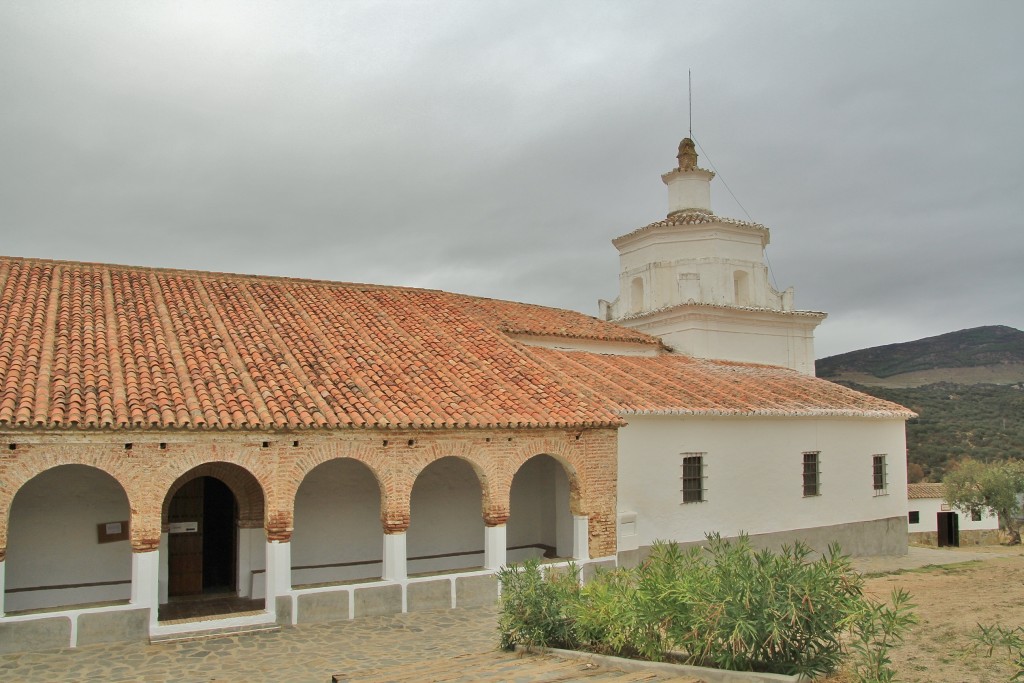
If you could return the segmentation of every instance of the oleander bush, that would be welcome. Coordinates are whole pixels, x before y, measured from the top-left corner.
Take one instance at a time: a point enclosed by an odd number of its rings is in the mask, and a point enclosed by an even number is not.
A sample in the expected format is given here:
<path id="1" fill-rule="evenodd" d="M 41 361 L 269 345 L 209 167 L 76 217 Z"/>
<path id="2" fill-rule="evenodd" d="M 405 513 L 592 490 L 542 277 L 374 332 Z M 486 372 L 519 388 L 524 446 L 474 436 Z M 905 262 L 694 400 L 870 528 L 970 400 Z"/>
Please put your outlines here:
<path id="1" fill-rule="evenodd" d="M 637 568 L 599 571 L 591 581 L 581 586 L 576 568 L 547 573 L 536 560 L 503 569 L 498 575 L 502 585 L 500 628 L 503 647 L 516 645 L 581 649 L 599 653 L 655 660 L 666 659 L 732 670 L 800 674 L 812 677 L 835 672 L 847 658 L 857 681 L 892 681 L 887 649 L 901 641 L 903 632 L 914 621 L 907 593 L 895 590 L 889 605 L 865 598 L 862 580 L 836 545 L 816 560 L 806 545 L 798 543 L 778 551 L 754 550 L 746 537 L 731 542 L 711 535 L 705 546 L 680 549 L 676 544 L 656 543 L 648 559 Z"/>

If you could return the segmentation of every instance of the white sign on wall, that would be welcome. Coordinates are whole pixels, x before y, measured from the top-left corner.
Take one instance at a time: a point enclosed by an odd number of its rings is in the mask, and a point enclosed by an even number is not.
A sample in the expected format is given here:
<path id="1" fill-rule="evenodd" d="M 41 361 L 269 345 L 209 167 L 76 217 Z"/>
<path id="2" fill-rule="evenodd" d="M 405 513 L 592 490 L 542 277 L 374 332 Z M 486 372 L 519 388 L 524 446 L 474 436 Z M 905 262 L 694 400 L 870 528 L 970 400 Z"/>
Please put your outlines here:
<path id="1" fill-rule="evenodd" d="M 198 531 L 198 521 L 190 521 L 188 522 L 178 522 L 169 524 L 169 533 L 173 534 L 184 533 L 194 533 Z"/>

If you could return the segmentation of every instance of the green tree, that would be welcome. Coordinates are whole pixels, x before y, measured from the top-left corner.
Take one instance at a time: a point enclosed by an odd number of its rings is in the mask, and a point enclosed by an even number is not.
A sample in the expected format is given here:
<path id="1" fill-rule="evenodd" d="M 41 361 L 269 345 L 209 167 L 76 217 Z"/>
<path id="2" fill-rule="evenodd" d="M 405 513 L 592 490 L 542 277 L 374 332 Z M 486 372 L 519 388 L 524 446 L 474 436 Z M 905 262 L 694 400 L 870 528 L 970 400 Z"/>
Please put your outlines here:
<path id="1" fill-rule="evenodd" d="M 998 516 L 1001 528 L 1011 536 L 1011 544 L 1021 544 L 1020 521 L 1024 491 L 1024 461 L 1019 460 L 985 463 L 966 458 L 954 469 L 946 474 L 943 480 L 945 497 L 951 506 L 966 514 L 975 514 L 987 511 Z"/>

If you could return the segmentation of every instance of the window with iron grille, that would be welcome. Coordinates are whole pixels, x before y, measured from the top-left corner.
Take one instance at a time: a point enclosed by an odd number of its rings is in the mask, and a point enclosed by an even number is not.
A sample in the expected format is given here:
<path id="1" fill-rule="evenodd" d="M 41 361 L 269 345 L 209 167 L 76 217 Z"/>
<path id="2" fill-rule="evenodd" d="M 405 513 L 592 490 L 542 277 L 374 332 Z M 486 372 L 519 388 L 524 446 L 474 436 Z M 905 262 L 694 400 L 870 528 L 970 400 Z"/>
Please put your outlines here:
<path id="1" fill-rule="evenodd" d="M 877 454 L 872 456 L 873 468 L 873 483 L 874 495 L 878 496 L 887 494 L 887 463 L 885 454 Z"/>
<path id="2" fill-rule="evenodd" d="M 681 476 L 682 490 L 682 503 L 698 503 L 706 500 L 704 454 L 700 453 L 684 453 L 682 459 L 682 472 Z"/>
<path id="3" fill-rule="evenodd" d="M 820 452 L 805 452 L 803 455 L 803 497 L 820 496 L 821 485 L 820 478 Z"/>
<path id="4" fill-rule="evenodd" d="M 908 518 L 909 524 L 920 524 L 920 511 L 909 511 Z"/>

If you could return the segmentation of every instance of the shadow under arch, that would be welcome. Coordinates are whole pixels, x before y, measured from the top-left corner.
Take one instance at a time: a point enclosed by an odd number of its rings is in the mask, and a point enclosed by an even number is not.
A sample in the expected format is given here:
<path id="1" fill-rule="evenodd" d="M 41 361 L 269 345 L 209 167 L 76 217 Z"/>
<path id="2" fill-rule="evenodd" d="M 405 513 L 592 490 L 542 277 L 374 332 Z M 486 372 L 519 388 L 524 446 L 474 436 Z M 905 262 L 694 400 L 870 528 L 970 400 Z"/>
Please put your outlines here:
<path id="1" fill-rule="evenodd" d="M 381 517 L 384 500 L 384 488 L 373 469 L 359 459 L 341 456 L 320 463 L 308 471 L 296 491 L 294 505 L 294 528 L 291 541 L 292 585 L 298 587 L 313 584 L 380 578 L 383 565 L 383 549 Z"/>
<path id="2" fill-rule="evenodd" d="M 263 564 L 265 497 L 263 489 L 255 475 L 240 465 L 222 461 L 211 461 L 193 467 L 177 477 L 167 490 L 161 508 L 161 524 L 165 536 L 161 546 L 160 620 L 263 608 L 263 599 L 249 600 L 253 591 L 254 570 L 261 571 Z"/>
<path id="3" fill-rule="evenodd" d="M 574 530 L 573 516 L 579 507 L 579 488 L 574 469 L 560 458 L 552 454 L 542 453 L 526 459 L 515 472 L 510 485 L 509 500 L 509 518 L 506 524 L 507 562 L 518 563 L 532 557 L 557 558 L 571 558 L 573 554 Z"/>
<path id="4" fill-rule="evenodd" d="M 166 532 L 168 523 L 168 515 L 170 503 L 182 486 L 199 477 L 212 477 L 221 481 L 230 489 L 236 500 L 238 507 L 238 523 L 241 528 L 260 528 L 264 525 L 265 505 L 265 494 L 257 477 L 244 467 L 233 463 L 222 461 L 211 461 L 192 468 L 179 476 L 170 486 L 164 498 L 161 511 L 161 522 Z"/>
<path id="5" fill-rule="evenodd" d="M 483 567 L 484 509 L 486 480 L 476 464 L 464 457 L 451 455 L 434 459 L 417 473 L 410 495 L 410 522 L 407 534 L 408 567 L 411 574 Z"/>
<path id="6" fill-rule="evenodd" d="M 24 482 L 13 496 L 9 510 L 8 548 L 5 573 L 6 592 L 5 611 L 11 613 L 23 610 L 53 608 L 88 603 L 128 600 L 131 594 L 132 566 L 129 532 L 131 510 L 130 499 L 124 486 L 113 474 L 90 464 L 59 464 L 38 472 Z"/>

